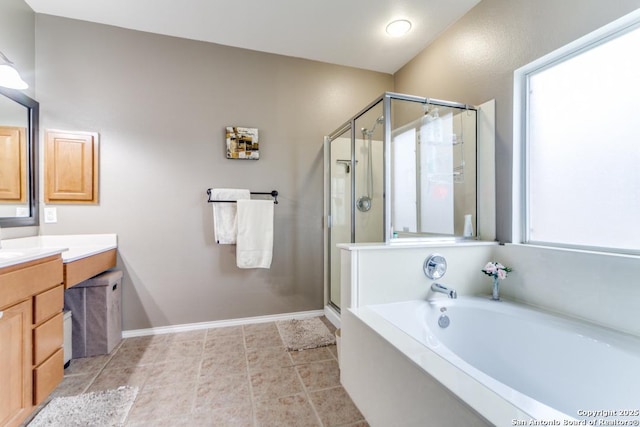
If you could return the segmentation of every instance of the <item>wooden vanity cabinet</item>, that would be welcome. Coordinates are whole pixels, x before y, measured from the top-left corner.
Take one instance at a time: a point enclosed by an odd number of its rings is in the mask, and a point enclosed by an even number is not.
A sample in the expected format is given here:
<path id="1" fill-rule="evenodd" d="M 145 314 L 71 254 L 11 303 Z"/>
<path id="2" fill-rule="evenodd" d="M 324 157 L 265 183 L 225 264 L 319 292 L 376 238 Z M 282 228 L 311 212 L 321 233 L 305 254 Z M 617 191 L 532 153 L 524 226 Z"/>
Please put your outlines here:
<path id="1" fill-rule="evenodd" d="M 106 251 L 64 264 L 64 277 L 65 289 L 78 284 L 116 266 L 116 249 L 113 249 Z"/>
<path id="2" fill-rule="evenodd" d="M 64 367 L 62 346 L 63 342 L 63 266 L 60 254 L 6 267 L 0 269 L 0 362 L 0 426 L 18 426 L 57 386 L 62 381 Z"/>
<path id="3" fill-rule="evenodd" d="M 29 301 L 24 301 L 1 309 L 2 315 L 0 322 L 0 385 L 0 425 L 16 425 L 29 415 L 32 405 L 31 360 L 31 306 Z"/>

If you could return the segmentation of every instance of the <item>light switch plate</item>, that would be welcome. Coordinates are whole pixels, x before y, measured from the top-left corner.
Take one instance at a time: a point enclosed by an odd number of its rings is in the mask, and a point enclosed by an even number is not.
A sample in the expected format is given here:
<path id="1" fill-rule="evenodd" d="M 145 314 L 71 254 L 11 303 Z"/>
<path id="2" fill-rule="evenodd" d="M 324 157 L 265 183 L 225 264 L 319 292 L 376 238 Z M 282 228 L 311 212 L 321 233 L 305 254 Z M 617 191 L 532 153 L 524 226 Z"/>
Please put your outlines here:
<path id="1" fill-rule="evenodd" d="M 44 222 L 47 223 L 57 223 L 57 208 L 51 207 L 45 207 L 44 210 Z"/>
<path id="2" fill-rule="evenodd" d="M 29 208 L 23 207 L 17 207 L 16 210 L 16 217 L 28 217 L 29 215 Z"/>

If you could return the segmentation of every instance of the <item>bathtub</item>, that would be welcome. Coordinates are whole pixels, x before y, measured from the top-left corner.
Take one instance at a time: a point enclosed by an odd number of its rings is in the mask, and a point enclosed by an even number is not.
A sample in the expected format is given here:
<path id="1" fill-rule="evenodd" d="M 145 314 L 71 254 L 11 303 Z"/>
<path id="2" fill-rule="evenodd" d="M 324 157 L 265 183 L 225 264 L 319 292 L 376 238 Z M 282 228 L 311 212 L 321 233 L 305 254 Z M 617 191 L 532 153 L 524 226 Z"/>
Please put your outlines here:
<path id="1" fill-rule="evenodd" d="M 362 307 L 352 312 L 374 329 L 384 330 L 387 341 L 398 341 L 398 337 L 375 317 L 380 317 L 429 351 L 431 355 L 422 354 L 414 347 L 406 351 L 407 355 L 455 392 L 457 388 L 463 396 L 470 388 L 479 386 L 488 393 L 496 395 L 516 411 L 498 420 L 482 403 L 473 405 L 475 410 L 492 424 L 505 425 L 530 425 L 531 420 L 544 420 L 545 425 L 607 425 L 638 425 L 640 420 L 640 339 L 627 335 L 574 320 L 560 317 L 505 301 L 496 302 L 485 298 L 463 298 L 455 299 L 435 299 L 427 301 L 410 301 Z M 439 378 L 435 362 L 427 360 L 433 353 L 464 374 Z M 461 384 L 464 380 L 471 381 L 469 385 Z M 478 391 L 466 394 L 472 397 Z M 606 424 L 611 420 L 618 424 Z"/>

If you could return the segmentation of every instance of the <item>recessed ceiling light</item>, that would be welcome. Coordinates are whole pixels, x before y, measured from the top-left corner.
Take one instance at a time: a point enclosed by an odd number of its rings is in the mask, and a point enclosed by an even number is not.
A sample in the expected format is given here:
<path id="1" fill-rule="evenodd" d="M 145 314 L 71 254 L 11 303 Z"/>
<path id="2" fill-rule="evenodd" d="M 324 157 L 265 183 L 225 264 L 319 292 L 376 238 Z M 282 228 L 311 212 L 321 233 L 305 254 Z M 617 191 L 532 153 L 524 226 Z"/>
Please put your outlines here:
<path id="1" fill-rule="evenodd" d="M 386 26 L 386 31 L 390 36 L 395 37 L 399 37 L 407 33 L 411 28 L 411 22 L 407 20 L 402 19 L 393 21 Z"/>

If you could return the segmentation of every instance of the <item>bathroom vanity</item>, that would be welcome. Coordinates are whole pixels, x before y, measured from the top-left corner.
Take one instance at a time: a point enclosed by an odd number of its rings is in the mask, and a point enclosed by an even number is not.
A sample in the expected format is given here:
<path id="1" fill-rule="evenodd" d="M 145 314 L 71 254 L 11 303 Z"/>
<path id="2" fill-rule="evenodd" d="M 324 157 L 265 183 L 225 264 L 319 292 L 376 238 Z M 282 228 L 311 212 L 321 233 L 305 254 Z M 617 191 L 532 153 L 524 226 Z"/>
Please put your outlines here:
<path id="1" fill-rule="evenodd" d="M 116 235 L 95 235 L 90 236 L 41 236 L 3 241 L 0 251 L 0 385 L 0 426 L 17 426 L 29 416 L 36 406 L 43 402 L 62 380 L 64 368 L 63 341 L 63 316 L 64 290 L 116 265 Z"/>
<path id="2" fill-rule="evenodd" d="M 31 413 L 32 409 L 44 400 L 62 380 L 63 376 L 63 289 L 63 261 L 59 253 L 5 267 L 0 269 L 0 361 L 0 376 L 3 385 L 0 392 L 0 425 L 17 425 Z"/>

